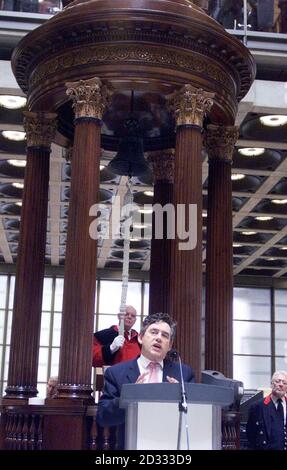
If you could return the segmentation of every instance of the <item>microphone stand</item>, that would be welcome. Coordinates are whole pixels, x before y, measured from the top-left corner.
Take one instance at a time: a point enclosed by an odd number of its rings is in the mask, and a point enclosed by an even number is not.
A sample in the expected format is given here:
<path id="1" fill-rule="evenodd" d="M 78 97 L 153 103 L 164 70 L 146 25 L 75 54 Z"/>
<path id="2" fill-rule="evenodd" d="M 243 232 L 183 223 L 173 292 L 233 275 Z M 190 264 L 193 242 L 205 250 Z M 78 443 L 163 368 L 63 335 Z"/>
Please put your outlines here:
<path id="1" fill-rule="evenodd" d="M 177 450 L 180 450 L 181 437 L 182 433 L 183 417 L 184 414 L 185 428 L 186 434 L 187 450 L 189 450 L 189 430 L 187 420 L 187 413 L 188 409 L 187 404 L 185 387 L 183 378 L 182 365 L 181 358 L 179 354 L 178 355 L 180 371 L 180 375 L 181 381 L 180 380 L 181 388 L 181 398 L 179 404 L 179 418 L 178 433 L 177 446 Z"/>

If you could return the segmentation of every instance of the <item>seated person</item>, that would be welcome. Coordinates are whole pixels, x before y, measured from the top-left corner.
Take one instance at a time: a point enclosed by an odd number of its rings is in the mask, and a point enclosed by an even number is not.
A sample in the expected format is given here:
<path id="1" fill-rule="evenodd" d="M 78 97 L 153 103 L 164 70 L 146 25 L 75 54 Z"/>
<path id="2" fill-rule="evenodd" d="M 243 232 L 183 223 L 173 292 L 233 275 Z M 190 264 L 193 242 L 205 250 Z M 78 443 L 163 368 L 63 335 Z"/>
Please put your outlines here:
<path id="1" fill-rule="evenodd" d="M 125 410 L 119 408 L 119 402 L 122 384 L 133 383 L 140 384 L 154 382 L 164 382 L 177 383 L 180 379 L 180 369 L 179 364 L 168 360 L 166 356 L 172 345 L 176 326 L 168 314 L 162 313 L 156 313 L 145 318 L 138 338 L 139 342 L 142 346 L 141 354 L 139 358 L 109 367 L 105 372 L 105 376 L 103 393 L 99 400 L 97 418 L 98 423 L 102 426 L 112 426 L 121 425 L 119 436 L 119 447 L 124 449 L 124 434 Z M 194 373 L 191 367 L 187 365 L 182 365 L 184 382 L 194 382 L 195 378 Z"/>
<path id="2" fill-rule="evenodd" d="M 57 394 L 58 379 L 59 378 L 55 376 L 51 376 L 48 381 L 47 386 L 46 398 L 55 398 Z"/>
<path id="3" fill-rule="evenodd" d="M 118 313 L 119 322 L 123 320 L 124 326 L 124 335 L 119 335 L 119 325 L 110 326 L 110 328 L 99 331 L 94 334 L 93 353 L 93 367 L 100 367 L 104 365 L 110 365 L 136 358 L 140 353 L 140 345 L 138 341 L 138 333 L 132 328 L 136 321 L 137 312 L 130 304 L 126 309 L 123 319 L 121 319 L 121 315 Z"/>

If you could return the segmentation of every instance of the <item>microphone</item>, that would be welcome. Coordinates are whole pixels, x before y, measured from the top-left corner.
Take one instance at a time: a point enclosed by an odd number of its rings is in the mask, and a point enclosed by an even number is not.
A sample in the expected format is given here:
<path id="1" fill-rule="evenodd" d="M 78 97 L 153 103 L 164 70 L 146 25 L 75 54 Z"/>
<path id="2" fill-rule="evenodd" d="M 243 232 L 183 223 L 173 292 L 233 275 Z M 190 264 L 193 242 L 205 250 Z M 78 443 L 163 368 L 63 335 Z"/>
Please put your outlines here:
<path id="1" fill-rule="evenodd" d="M 183 374 L 182 363 L 180 355 L 177 350 L 173 349 L 171 349 L 169 354 L 170 358 L 174 361 L 176 361 L 177 360 L 179 364 L 180 374 L 181 395 L 181 400 L 179 404 L 179 410 L 185 412 L 183 413 L 187 413 L 187 406 L 186 393 L 185 386 L 183 378 Z"/>
<path id="2" fill-rule="evenodd" d="M 187 414 L 188 408 L 187 403 L 185 386 L 183 378 L 183 371 L 181 358 L 179 353 L 174 349 L 169 351 L 169 356 L 172 361 L 178 360 L 180 372 L 181 399 L 180 399 L 178 407 L 179 411 L 179 420 L 178 433 L 177 446 L 177 450 L 180 450 L 181 439 L 182 427 L 182 417 L 184 412 L 185 420 L 186 438 L 187 446 L 187 450 L 189 450 L 189 432 L 186 414 Z"/>

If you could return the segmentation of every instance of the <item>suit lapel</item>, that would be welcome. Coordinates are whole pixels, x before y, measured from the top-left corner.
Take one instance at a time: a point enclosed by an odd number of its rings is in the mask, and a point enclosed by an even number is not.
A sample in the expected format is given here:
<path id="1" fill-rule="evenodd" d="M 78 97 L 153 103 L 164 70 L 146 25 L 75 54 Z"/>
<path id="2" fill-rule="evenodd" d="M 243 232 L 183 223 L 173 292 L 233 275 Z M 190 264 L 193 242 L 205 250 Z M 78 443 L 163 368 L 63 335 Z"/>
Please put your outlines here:
<path id="1" fill-rule="evenodd" d="M 164 360 L 163 375 L 163 382 L 167 382 L 167 376 L 174 376 L 174 373 L 172 372 L 174 368 L 174 366 L 172 362 L 165 362 Z"/>
<path id="2" fill-rule="evenodd" d="M 137 359 L 135 359 L 135 360 L 131 362 L 127 371 L 127 379 L 128 383 L 135 383 L 137 379 L 140 374 L 139 367 L 138 369 Z"/>

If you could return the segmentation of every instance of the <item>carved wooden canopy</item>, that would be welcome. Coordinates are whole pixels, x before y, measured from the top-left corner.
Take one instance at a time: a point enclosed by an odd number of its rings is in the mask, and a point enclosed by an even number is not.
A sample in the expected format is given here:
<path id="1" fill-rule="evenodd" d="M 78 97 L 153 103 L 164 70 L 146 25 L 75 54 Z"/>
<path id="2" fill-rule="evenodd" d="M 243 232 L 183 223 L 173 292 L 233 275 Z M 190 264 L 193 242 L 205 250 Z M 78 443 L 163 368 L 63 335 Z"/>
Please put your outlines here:
<path id="1" fill-rule="evenodd" d="M 209 122 L 233 125 L 238 102 L 248 92 L 255 75 L 255 65 L 250 53 L 244 45 L 229 34 L 200 8 L 188 0 L 163 1 L 159 0 L 93 0 L 85 1 L 75 0 L 44 24 L 26 36 L 20 43 L 14 52 L 12 64 L 15 75 L 20 86 L 28 95 L 28 108 L 32 111 L 58 112 L 61 131 L 69 140 L 72 129 L 65 83 L 99 77 L 101 81 L 114 87 L 116 93 L 126 93 L 133 89 L 139 93 L 157 93 L 161 98 L 165 108 L 165 97 L 183 85 L 188 84 L 214 94 L 214 104 L 209 114 Z M 166 142 L 167 149 L 172 142 Z"/>

